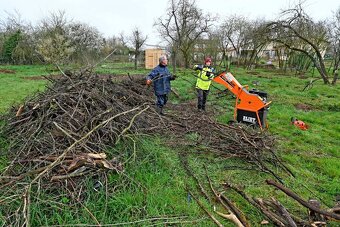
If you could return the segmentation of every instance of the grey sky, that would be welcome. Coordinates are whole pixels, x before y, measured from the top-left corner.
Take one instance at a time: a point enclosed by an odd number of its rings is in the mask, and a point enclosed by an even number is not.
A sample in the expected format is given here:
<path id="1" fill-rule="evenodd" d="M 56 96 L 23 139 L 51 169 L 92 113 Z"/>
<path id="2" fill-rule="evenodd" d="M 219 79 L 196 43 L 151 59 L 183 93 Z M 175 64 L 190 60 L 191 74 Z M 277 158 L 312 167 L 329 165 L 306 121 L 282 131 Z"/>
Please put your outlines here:
<path id="1" fill-rule="evenodd" d="M 158 44 L 159 38 L 156 30 L 153 26 L 155 19 L 163 15 L 167 7 L 168 0 L 91 0 L 56 0 L 52 1 L 44 0 L 0 0 L 0 19 L 6 18 L 6 12 L 13 13 L 17 10 L 23 19 L 35 24 L 44 17 L 49 15 L 50 12 L 54 12 L 58 10 L 64 10 L 68 18 L 77 21 L 85 22 L 92 26 L 97 27 L 100 32 L 106 37 L 117 35 L 121 32 L 128 35 L 134 27 L 139 27 L 149 38 L 147 43 L 154 44 Z M 268 19 L 276 18 L 281 9 L 285 9 L 297 1 L 291 0 L 214 0 L 196 0 L 198 6 L 206 12 L 214 16 L 218 15 L 222 18 L 232 14 L 241 14 L 250 18 L 256 18 L 260 17 Z M 314 19 L 321 20 L 331 16 L 334 11 L 340 6 L 340 0 L 306 0 L 306 12 L 310 14 Z"/>

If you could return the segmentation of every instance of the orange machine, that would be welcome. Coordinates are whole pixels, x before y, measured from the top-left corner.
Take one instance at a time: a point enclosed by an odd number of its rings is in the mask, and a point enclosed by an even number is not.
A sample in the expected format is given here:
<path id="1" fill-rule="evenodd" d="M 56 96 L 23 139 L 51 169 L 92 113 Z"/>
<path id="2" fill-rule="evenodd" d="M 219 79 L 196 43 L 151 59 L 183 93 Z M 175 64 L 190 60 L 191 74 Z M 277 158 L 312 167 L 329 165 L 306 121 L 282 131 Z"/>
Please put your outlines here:
<path id="1" fill-rule="evenodd" d="M 242 86 L 235 78 L 231 73 L 222 72 L 212 80 L 218 83 L 223 85 L 236 96 L 236 99 L 234 111 L 234 119 L 240 122 L 256 125 L 262 129 L 267 127 L 266 117 L 269 107 L 270 102 L 266 102 L 267 100 L 267 93 L 256 90 L 252 90 L 248 91 L 248 86 Z"/>

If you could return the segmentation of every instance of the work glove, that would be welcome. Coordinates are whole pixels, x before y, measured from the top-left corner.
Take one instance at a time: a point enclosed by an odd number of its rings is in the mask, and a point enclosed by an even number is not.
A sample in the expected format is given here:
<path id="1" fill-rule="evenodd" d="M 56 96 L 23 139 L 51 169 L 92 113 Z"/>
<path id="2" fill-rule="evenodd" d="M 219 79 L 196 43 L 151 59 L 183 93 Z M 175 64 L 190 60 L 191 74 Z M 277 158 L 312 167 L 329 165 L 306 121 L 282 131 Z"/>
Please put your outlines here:
<path id="1" fill-rule="evenodd" d="M 212 79 L 214 77 L 214 73 L 209 71 L 208 72 L 207 70 L 206 75 L 209 79 Z"/>
<path id="2" fill-rule="evenodd" d="M 152 82 L 153 81 L 149 79 L 147 80 L 146 81 L 146 85 L 150 86 Z"/>
<path id="3" fill-rule="evenodd" d="M 203 70 L 203 66 L 201 65 L 195 65 L 194 68 L 194 70 L 201 70 L 199 71 Z"/>

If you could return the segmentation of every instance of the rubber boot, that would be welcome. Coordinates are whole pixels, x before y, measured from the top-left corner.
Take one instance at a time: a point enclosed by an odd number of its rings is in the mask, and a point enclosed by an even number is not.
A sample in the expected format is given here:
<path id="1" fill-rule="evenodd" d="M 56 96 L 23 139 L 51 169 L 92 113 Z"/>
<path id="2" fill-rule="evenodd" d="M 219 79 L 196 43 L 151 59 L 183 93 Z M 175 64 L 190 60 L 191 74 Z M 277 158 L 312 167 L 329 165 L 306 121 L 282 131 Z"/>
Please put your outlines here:
<path id="1" fill-rule="evenodd" d="M 157 106 L 156 109 L 157 113 L 161 115 L 164 115 L 163 111 L 163 107 L 161 107 Z"/>
<path id="2" fill-rule="evenodd" d="M 164 116 L 165 115 L 163 109 L 163 107 L 161 107 L 160 110 L 160 115 Z"/>

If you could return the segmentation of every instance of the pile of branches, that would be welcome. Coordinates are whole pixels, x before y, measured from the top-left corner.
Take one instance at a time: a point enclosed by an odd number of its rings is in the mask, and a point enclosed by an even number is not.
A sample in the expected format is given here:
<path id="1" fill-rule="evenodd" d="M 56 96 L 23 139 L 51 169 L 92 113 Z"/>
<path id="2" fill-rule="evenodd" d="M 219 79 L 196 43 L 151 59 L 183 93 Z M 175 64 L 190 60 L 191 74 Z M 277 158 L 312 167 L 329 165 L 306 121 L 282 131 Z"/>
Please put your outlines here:
<path id="1" fill-rule="evenodd" d="M 105 152 L 116 145 L 123 138 L 128 138 L 130 134 L 134 134 L 148 131 L 158 127 L 158 122 L 152 119 L 159 117 L 157 113 L 149 105 L 153 103 L 152 94 L 141 85 L 138 79 L 113 84 L 111 77 L 99 79 L 97 75 L 87 72 L 88 73 L 70 74 L 57 79 L 49 78 L 50 82 L 47 86 L 46 91 L 28 99 L 20 108 L 13 108 L 7 115 L 3 116 L 7 123 L 4 133 L 12 143 L 9 148 L 8 157 L 12 162 L 2 174 L 0 179 L 1 189 L 29 176 L 40 174 L 49 181 L 56 181 L 94 172 L 101 170 L 109 170 L 122 171 L 123 167 L 119 161 L 119 157 L 112 157 L 108 158 Z"/>
<path id="2" fill-rule="evenodd" d="M 177 136 L 174 146 L 183 145 L 193 147 L 199 151 L 194 154 L 202 154 L 204 155 L 208 153 L 215 155 L 220 159 L 237 158 L 244 160 L 249 164 L 247 168 L 264 172 L 273 175 L 277 180 L 282 181 L 280 176 L 270 169 L 273 166 L 278 167 L 292 176 L 293 174 L 284 164 L 276 154 L 275 151 L 275 138 L 267 132 L 258 130 L 259 129 L 252 126 L 236 123 L 229 125 L 220 123 L 213 119 L 214 115 L 210 112 L 198 112 L 192 111 L 196 107 L 187 103 L 185 107 L 182 103 L 181 106 L 173 107 L 176 111 L 177 115 L 172 117 L 171 131 L 175 132 Z M 196 135 L 196 140 L 189 140 L 187 136 L 182 136 L 187 134 Z"/>

